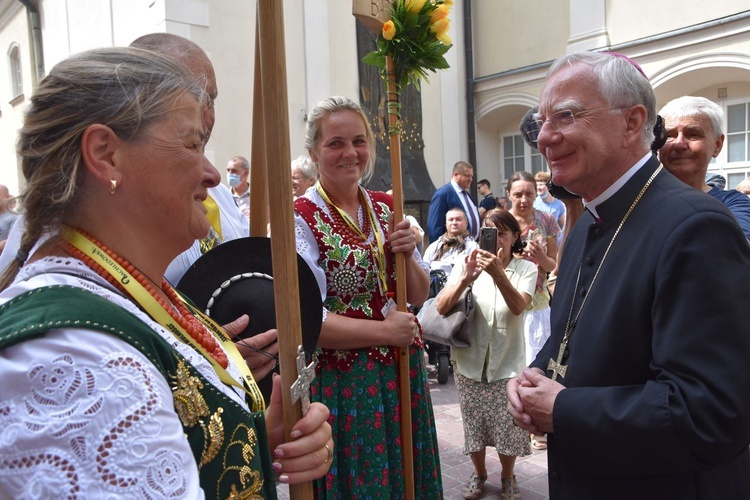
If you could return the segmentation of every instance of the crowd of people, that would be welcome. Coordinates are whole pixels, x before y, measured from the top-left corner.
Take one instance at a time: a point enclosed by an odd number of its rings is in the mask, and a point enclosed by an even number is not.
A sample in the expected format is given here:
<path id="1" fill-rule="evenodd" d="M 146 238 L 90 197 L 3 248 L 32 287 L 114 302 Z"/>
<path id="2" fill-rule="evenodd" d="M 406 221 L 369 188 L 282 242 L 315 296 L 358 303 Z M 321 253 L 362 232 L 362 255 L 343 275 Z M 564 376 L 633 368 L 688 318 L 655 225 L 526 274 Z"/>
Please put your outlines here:
<path id="1" fill-rule="evenodd" d="M 253 320 L 244 314 L 222 327 L 198 310 L 173 287 L 200 257 L 222 243 L 249 236 L 250 162 L 240 155 L 227 162 L 228 188 L 203 153 L 215 121 L 216 80 L 210 60 L 196 44 L 175 35 L 153 34 L 136 39 L 130 47 L 89 50 L 58 63 L 38 85 L 17 141 L 25 187 L 17 199 L 0 185 L 0 377 L 0 470 L 0 496 L 16 498 L 65 495 L 162 497 L 276 497 L 276 483 L 313 482 L 316 498 L 402 498 L 410 482 L 417 498 L 443 498 L 437 431 L 429 391 L 423 333 L 414 313 L 395 309 L 396 255 L 404 256 L 407 302 L 416 309 L 428 298 L 431 270 L 448 276 L 434 303 L 446 315 L 468 289 L 475 303 L 470 347 L 451 347 L 451 361 L 464 428 L 464 451 L 474 466 L 463 488 L 464 499 L 480 498 L 487 478 L 486 449 L 494 446 L 501 462 L 502 499 L 522 498 L 514 470 L 517 457 L 548 448 L 550 498 L 750 498 L 750 376 L 744 368 L 750 344 L 739 303 L 750 290 L 750 200 L 741 185 L 726 191 L 707 180 L 708 165 L 724 146 L 723 110 L 709 99 L 687 96 L 670 101 L 658 112 L 649 80 L 634 61 L 615 53 L 576 53 L 559 58 L 549 69 L 538 105 L 522 121 L 523 137 L 544 156 L 551 172 L 515 172 L 497 198 L 487 178 L 477 182 L 479 201 L 469 194 L 476 167 L 465 161 L 455 162 L 450 180 L 431 197 L 425 233 L 413 217 L 394 221 L 392 194 L 365 188 L 374 171 L 376 139 L 361 106 L 345 96 L 326 97 L 308 113 L 303 154 L 291 163 L 296 252 L 312 271 L 323 306 L 308 410 L 287 438 L 283 426 L 280 377 L 272 374 L 278 349 L 275 328 L 239 342 L 233 338 Z M 412 451 L 404 453 L 400 425 L 400 405 L 411 406 Z M 400 394 L 399 350 L 409 356 L 409 394 Z M 273 392 L 266 403 L 256 384 L 272 378 Z M 494 252 L 477 243 L 486 229 L 496 239 Z M 406 455 L 412 456 L 413 479 L 404 476 Z"/>

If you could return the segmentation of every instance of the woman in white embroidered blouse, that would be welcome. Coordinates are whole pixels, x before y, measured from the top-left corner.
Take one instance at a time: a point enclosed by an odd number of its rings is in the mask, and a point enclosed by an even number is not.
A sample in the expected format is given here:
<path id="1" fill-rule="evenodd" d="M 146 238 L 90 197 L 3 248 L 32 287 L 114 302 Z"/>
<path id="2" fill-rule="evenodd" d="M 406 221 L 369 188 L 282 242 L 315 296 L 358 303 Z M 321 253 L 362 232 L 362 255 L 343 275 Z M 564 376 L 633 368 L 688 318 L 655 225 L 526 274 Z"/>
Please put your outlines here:
<path id="1" fill-rule="evenodd" d="M 0 498 L 81 497 L 194 498 L 251 495 L 275 498 L 274 472 L 283 483 L 309 481 L 327 472 L 333 447 L 326 406 L 314 403 L 294 428 L 290 442 L 284 442 L 279 380 L 265 417 L 247 366 L 220 329 L 188 307 L 162 277 L 170 261 L 210 229 L 202 201 L 221 178 L 203 153 L 208 133 L 203 114 L 207 95 L 174 59 L 139 49 L 102 49 L 75 55 L 53 67 L 32 98 L 17 145 L 27 186 L 21 196 L 26 212 L 26 224 L 17 258 L 0 280 L 0 456 Z M 36 297 L 55 297 L 48 304 Z"/>

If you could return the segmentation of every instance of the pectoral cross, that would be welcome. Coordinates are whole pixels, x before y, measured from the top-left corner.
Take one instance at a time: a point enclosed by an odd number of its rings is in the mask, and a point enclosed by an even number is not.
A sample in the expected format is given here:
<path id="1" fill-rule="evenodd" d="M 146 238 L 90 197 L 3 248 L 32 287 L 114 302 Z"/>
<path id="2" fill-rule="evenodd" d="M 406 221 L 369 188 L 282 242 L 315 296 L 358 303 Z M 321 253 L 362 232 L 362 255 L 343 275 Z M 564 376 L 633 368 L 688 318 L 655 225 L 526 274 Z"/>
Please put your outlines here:
<path id="1" fill-rule="evenodd" d="M 547 369 L 552 371 L 552 380 L 556 380 L 558 375 L 564 378 L 566 374 L 568 366 L 563 365 L 563 357 L 568 343 L 567 339 L 564 339 L 560 346 L 557 361 L 554 361 L 551 357 L 548 364 Z"/>
<path id="2" fill-rule="evenodd" d="M 315 361 L 312 361 L 309 365 L 305 366 L 306 356 L 301 344 L 298 348 L 298 354 L 296 359 L 297 365 L 298 377 L 291 387 L 292 404 L 301 399 L 302 410 L 302 414 L 305 415 L 310 406 L 310 385 L 315 376 Z"/>

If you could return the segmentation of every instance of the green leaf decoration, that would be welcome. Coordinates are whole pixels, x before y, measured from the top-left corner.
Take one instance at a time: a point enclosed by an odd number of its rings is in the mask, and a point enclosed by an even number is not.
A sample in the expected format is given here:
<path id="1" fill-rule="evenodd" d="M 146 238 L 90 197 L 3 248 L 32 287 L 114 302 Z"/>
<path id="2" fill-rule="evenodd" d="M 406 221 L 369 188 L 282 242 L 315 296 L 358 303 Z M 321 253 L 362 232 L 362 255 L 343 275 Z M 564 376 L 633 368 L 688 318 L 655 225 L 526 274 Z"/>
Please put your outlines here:
<path id="1" fill-rule="evenodd" d="M 395 64 L 395 79 L 397 86 L 401 88 L 410 83 L 419 88 L 421 80 L 427 80 L 429 73 L 449 68 L 449 64 L 443 55 L 453 46 L 446 34 L 450 23 L 447 17 L 448 9 L 454 2 L 445 0 L 425 0 L 420 7 L 420 0 L 393 0 L 391 17 L 378 37 L 376 43 L 377 49 L 369 53 L 363 58 L 363 62 L 378 68 L 382 76 L 386 78 L 386 57 L 391 55 Z"/>

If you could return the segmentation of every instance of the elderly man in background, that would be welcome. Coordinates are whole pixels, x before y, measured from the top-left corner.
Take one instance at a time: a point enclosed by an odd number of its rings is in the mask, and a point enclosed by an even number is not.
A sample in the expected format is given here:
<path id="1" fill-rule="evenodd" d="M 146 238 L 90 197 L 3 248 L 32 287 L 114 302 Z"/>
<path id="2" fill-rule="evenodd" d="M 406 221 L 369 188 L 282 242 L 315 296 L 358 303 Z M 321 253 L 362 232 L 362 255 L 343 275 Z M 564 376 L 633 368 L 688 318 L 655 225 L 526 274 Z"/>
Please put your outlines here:
<path id="1" fill-rule="evenodd" d="M 744 302 L 750 291 L 750 248 L 734 217 L 722 203 L 690 187 L 662 168 L 650 151 L 656 114 L 654 93 L 646 77 L 634 63 L 622 55 L 586 52 L 567 55 L 554 62 L 549 70 L 531 132 L 550 166 L 554 183 L 582 197 L 587 209 L 569 233 L 561 262 L 551 322 L 552 335 L 530 367 L 508 383 L 509 409 L 517 425 L 535 434 L 547 432 L 550 494 L 551 499 L 662 499 L 667 498 L 750 499 L 750 370 L 750 329 L 744 319 Z"/>
<path id="2" fill-rule="evenodd" d="M 659 158 L 666 169 L 685 183 L 712 196 L 724 204 L 734 215 L 747 238 L 750 239 L 750 199 L 735 189 L 726 190 L 707 184 L 707 169 L 712 158 L 716 158 L 722 149 L 725 138 L 722 127 L 724 112 L 720 106 L 706 98 L 694 96 L 684 96 L 668 102 L 659 113 L 664 119 L 667 132 L 667 141 L 659 151 Z"/>
<path id="3" fill-rule="evenodd" d="M 239 156 L 234 156 L 229 161 L 226 168 L 228 180 L 232 195 L 237 206 L 249 222 L 250 217 L 250 186 L 248 180 L 250 169 L 250 163 L 245 157 Z"/>

